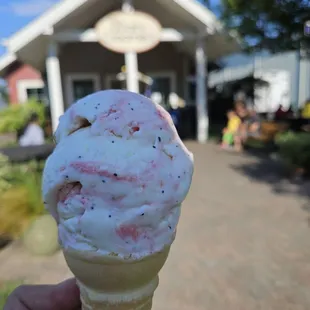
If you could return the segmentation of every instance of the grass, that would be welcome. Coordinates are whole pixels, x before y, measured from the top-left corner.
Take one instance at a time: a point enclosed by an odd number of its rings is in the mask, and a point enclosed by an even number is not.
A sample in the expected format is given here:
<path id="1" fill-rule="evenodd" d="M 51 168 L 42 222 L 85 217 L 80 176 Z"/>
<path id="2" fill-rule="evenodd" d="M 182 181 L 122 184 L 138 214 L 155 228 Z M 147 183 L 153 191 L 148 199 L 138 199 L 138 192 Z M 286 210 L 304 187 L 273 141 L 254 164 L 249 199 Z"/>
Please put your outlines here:
<path id="1" fill-rule="evenodd" d="M 8 297 L 14 290 L 17 287 L 22 284 L 23 284 L 23 281 L 7 281 L 9 282 L 0 283 L 0 310 L 3 310 Z"/>

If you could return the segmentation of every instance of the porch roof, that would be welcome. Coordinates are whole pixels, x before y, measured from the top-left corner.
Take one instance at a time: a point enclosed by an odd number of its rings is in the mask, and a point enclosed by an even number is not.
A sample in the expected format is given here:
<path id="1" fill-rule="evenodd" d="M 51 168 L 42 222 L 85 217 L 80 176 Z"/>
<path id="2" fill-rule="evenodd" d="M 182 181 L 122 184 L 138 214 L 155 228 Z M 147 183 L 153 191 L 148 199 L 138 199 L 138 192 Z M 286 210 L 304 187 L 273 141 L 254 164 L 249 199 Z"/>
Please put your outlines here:
<path id="1" fill-rule="evenodd" d="M 49 42 L 51 36 L 63 31 L 73 29 L 86 29 L 92 27 L 95 22 L 108 12 L 121 8 L 121 1 L 109 0 L 62 0 L 28 25 L 6 40 L 6 45 L 8 53 L 2 60 L 0 57 L 0 75 L 3 75 L 7 66 L 17 59 L 29 64 L 43 72 L 45 65 L 45 59 Z M 237 51 L 240 49 L 239 45 L 235 36 L 225 30 L 223 26 L 217 19 L 215 15 L 203 5 L 195 0 L 162 0 L 150 1 L 140 0 L 135 0 L 134 4 L 137 9 L 150 13 L 160 20 L 164 27 L 174 28 L 178 30 L 189 30 L 195 33 L 208 34 L 206 41 L 209 59 L 212 60 Z M 174 43 L 179 48 L 194 55 L 195 47 L 195 40 L 187 41 L 183 41 Z"/>
<path id="2" fill-rule="evenodd" d="M 4 76 L 6 72 L 6 69 L 9 68 L 10 65 L 14 63 L 17 59 L 16 55 L 11 53 L 7 53 L 0 57 L 0 76 Z"/>

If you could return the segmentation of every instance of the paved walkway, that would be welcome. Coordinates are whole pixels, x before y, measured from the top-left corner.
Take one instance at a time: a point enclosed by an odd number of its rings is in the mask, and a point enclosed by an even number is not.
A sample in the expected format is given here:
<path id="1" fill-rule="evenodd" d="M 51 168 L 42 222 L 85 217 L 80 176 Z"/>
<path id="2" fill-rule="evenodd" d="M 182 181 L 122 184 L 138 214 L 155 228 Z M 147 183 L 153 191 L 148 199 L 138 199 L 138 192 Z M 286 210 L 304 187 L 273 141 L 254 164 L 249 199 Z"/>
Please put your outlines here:
<path id="1" fill-rule="evenodd" d="M 156 292 L 154 310 L 267 310 L 310 309 L 310 234 L 307 193 L 304 186 L 293 185 L 279 178 L 277 168 L 267 160 L 221 152 L 214 145 L 203 146 L 189 142 L 188 147 L 194 152 L 196 169 L 192 189 L 184 206 L 176 241 L 172 248 L 168 261 L 161 273 L 160 286 Z M 50 259 L 31 258 L 16 245 L 0 253 L 0 274 L 2 279 L 17 278 L 25 278 L 30 282 L 56 282 L 70 276 L 60 253 Z"/>

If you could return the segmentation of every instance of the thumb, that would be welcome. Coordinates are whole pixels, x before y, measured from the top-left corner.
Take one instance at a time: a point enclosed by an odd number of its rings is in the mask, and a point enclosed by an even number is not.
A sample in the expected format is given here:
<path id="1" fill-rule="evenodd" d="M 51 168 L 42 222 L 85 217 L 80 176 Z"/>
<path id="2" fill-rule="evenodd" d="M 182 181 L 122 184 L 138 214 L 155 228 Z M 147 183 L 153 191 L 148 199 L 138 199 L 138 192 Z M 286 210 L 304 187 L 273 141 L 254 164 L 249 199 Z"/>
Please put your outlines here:
<path id="1" fill-rule="evenodd" d="M 54 310 L 75 310 L 81 307 L 80 296 L 80 292 L 75 279 L 69 279 L 59 284 L 54 286 L 55 287 L 51 289 L 50 295 L 51 303 L 49 304 L 54 305 L 49 309 Z"/>

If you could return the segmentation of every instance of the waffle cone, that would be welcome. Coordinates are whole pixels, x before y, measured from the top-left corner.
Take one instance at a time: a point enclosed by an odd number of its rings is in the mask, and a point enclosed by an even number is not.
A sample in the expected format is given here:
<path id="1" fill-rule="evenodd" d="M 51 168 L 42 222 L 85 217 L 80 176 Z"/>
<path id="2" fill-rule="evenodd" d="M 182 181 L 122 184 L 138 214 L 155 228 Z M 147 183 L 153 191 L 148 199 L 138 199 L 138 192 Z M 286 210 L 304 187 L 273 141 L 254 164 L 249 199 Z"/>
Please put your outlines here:
<path id="1" fill-rule="evenodd" d="M 163 251 L 157 253 L 146 257 L 140 260 L 127 259 L 123 259 L 116 256 L 88 256 L 84 253 L 66 250 L 63 251 L 66 260 L 69 267 L 75 276 L 80 289 L 82 305 L 82 310 L 150 310 L 152 307 L 152 300 L 154 292 L 158 285 L 158 273 L 163 266 L 169 253 L 170 247 L 166 247 Z"/>

